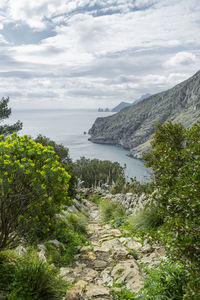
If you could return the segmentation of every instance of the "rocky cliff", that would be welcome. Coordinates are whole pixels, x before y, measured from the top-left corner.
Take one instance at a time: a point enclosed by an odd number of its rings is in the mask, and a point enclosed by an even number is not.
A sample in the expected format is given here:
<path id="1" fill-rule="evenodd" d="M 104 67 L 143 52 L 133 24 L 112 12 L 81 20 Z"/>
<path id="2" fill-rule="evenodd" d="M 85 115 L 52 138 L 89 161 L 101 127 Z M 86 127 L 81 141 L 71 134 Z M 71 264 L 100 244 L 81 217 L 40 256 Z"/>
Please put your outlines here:
<path id="1" fill-rule="evenodd" d="M 200 120 L 200 71 L 187 80 L 166 91 L 153 95 L 148 98 L 141 101 L 135 105 L 125 108 L 118 113 L 108 117 L 101 118 L 97 118 L 89 132 L 91 136 L 90 140 L 95 143 L 101 143 L 106 144 L 119 145 L 126 149 L 130 150 L 130 155 L 134 157 L 140 158 L 143 151 L 147 150 L 150 144 L 149 142 L 151 139 L 157 122 L 162 124 L 168 120 L 172 120 L 174 122 L 179 122 L 188 127 L 198 120 Z"/>

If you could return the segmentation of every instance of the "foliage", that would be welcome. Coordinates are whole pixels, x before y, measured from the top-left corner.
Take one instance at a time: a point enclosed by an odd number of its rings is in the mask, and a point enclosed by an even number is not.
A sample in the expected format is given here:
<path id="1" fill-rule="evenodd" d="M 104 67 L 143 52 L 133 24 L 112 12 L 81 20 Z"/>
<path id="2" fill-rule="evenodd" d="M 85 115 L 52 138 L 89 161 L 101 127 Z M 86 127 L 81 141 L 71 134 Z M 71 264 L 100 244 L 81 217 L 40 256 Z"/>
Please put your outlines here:
<path id="1" fill-rule="evenodd" d="M 112 162 L 107 160 L 101 161 L 103 160 L 93 159 L 91 160 L 84 157 L 81 157 L 80 159 L 75 162 L 75 173 L 78 178 L 82 181 L 85 187 L 92 187 L 101 186 L 104 184 L 113 185 L 111 184 L 116 183 L 121 181 L 125 181 L 124 167 L 123 167 L 117 162 Z"/>
<path id="2" fill-rule="evenodd" d="M 3 255 L 8 259 L 4 259 L 0 264 L 0 283 L 1 291 L 5 293 L 8 299 L 12 300 L 45 299 L 51 300 L 61 299 L 62 296 L 66 288 L 66 284 L 58 277 L 58 271 L 46 263 L 40 261 L 35 251 L 28 251 L 24 256 L 20 257 L 15 261 L 13 262 L 12 258 L 8 260 L 9 256 Z M 7 281 L 4 279 L 6 274 Z"/>
<path id="3" fill-rule="evenodd" d="M 155 175 L 155 180 L 157 187 L 157 191 L 154 196 L 154 201 L 159 209 L 159 213 L 164 217 L 164 224 L 160 236 L 161 240 L 165 243 L 169 253 L 173 259 L 182 261 L 190 276 L 194 278 L 194 283 L 188 286 L 189 299 L 193 299 L 192 297 L 198 293 L 198 287 L 200 283 L 199 273 L 200 257 L 200 220 L 199 216 L 200 208 L 200 121 L 193 125 L 190 129 L 186 130 L 179 124 L 173 124 L 169 122 L 163 125 L 158 125 L 155 134 L 152 144 L 152 150 L 144 157 L 147 161 L 147 166 L 152 167 Z"/>
<path id="4" fill-rule="evenodd" d="M 105 199 L 100 202 L 101 217 L 104 222 L 112 222 L 114 226 L 115 227 L 119 227 L 123 222 L 126 215 L 125 209 L 122 206 L 122 205 L 116 202 L 114 202 L 109 199 Z"/>
<path id="5" fill-rule="evenodd" d="M 5 136 L 10 134 L 14 132 L 16 132 L 22 129 L 22 123 L 19 121 L 12 125 L 4 125 L 0 126 L 0 135 L 5 135 Z M 9 108 L 8 107 L 9 98 L 2 98 L 0 101 L 0 122 L 9 117 L 11 113 L 11 109 Z"/>
<path id="6" fill-rule="evenodd" d="M 49 263 L 54 263 L 57 267 L 66 266 L 74 260 L 74 255 L 78 253 L 77 246 L 84 246 L 87 240 L 86 238 L 87 228 L 86 230 L 87 223 L 86 217 L 81 214 L 69 214 L 63 219 L 58 220 L 55 223 L 54 230 L 51 230 L 50 234 L 49 239 L 54 240 L 58 240 L 59 247 L 55 244 L 50 242 L 46 242 L 45 245 L 47 249 L 47 256 Z"/>
<path id="7" fill-rule="evenodd" d="M 153 231 L 159 229 L 157 228 L 163 224 L 163 219 L 159 212 L 158 208 L 153 205 L 151 205 L 151 206 L 138 211 L 138 212 L 134 214 L 129 216 L 127 220 L 128 227 L 131 232 L 134 233 L 146 234 Z"/>
<path id="8" fill-rule="evenodd" d="M 88 200 L 96 204 L 99 204 L 101 200 L 101 196 L 97 194 L 92 194 L 88 196 Z"/>
<path id="9" fill-rule="evenodd" d="M 160 263 L 159 267 L 157 269 L 153 269 L 147 270 L 147 276 L 145 280 L 144 287 L 138 294 L 134 299 L 142 299 L 146 300 L 147 299 L 152 300 L 156 299 L 165 300 L 174 300 L 183 299 L 187 282 L 186 277 L 186 271 L 183 266 L 179 264 L 169 260 Z"/>
<path id="10" fill-rule="evenodd" d="M 113 298 L 113 300 L 134 300 L 135 298 L 135 293 L 133 293 L 126 289 L 121 289 L 120 291 L 116 291 L 112 290 L 111 293 L 111 294 Z"/>
<path id="11" fill-rule="evenodd" d="M 154 186 L 153 187 L 153 182 L 141 183 L 138 181 L 137 180 L 135 176 L 133 179 L 132 177 L 130 182 L 123 182 L 123 181 L 118 183 L 111 188 L 111 192 L 112 194 L 121 193 L 125 194 L 129 192 L 136 194 L 140 196 L 143 193 L 149 194 L 152 193 Z"/>
<path id="12" fill-rule="evenodd" d="M 54 215 L 60 211 L 61 204 L 68 203 L 67 189 L 70 176 L 65 170 L 59 162 L 52 147 L 45 147 L 38 143 L 33 142 L 29 136 L 17 136 L 17 133 L 7 137 L 0 136 L 0 226 L 0 248 L 15 246 L 13 245 L 19 235 L 23 235 L 32 231 L 32 234 L 42 239 L 51 229 L 51 227 L 54 222 Z"/>
<path id="13" fill-rule="evenodd" d="M 41 144 L 44 146 L 51 146 L 58 157 L 59 157 L 58 160 L 62 164 L 65 169 L 70 175 L 71 177 L 69 181 L 68 195 L 71 197 L 74 197 L 76 193 L 76 191 L 77 179 L 75 175 L 74 166 L 72 161 L 69 155 L 69 149 L 65 147 L 61 144 L 58 144 L 52 140 L 46 137 L 47 136 L 38 135 L 36 139 L 35 140 L 36 143 L 40 143 Z"/>

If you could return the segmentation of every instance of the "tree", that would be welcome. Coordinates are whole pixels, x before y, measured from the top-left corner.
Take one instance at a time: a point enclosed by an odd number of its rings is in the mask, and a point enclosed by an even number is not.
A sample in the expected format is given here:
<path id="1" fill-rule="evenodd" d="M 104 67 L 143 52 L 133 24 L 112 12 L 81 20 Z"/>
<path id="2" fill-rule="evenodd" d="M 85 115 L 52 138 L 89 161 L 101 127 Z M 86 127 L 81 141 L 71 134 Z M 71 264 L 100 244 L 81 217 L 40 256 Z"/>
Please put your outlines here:
<path id="1" fill-rule="evenodd" d="M 152 168 L 154 172 L 155 184 L 157 192 L 154 195 L 154 201 L 164 219 L 164 223 L 161 236 L 162 243 L 164 242 L 169 253 L 173 259 L 181 261 L 184 265 L 190 277 L 188 280 L 188 298 L 184 299 L 199 299 L 200 293 L 198 289 L 200 282 L 199 274 L 200 268 L 200 220 L 199 216 L 200 208 L 200 121 L 187 130 L 180 124 L 173 124 L 169 121 L 163 125 L 158 124 L 155 133 L 152 143 L 152 148 L 149 153 L 144 155 L 147 162 L 147 166 Z M 193 296 L 198 294 L 197 298 Z"/>
<path id="2" fill-rule="evenodd" d="M 11 109 L 9 108 L 8 107 L 9 98 L 8 97 L 6 98 L 2 98 L 0 101 L 0 123 L 4 120 L 8 118 L 9 117 L 11 113 Z M 12 125 L 1 125 L 0 128 L 0 135 L 2 134 L 6 136 L 14 132 L 17 132 L 22 129 L 22 123 L 19 121 Z"/>
<path id="3" fill-rule="evenodd" d="M 67 193 L 70 176 L 63 167 L 54 151 L 52 147 L 45 147 L 31 140 L 31 137 L 25 135 L 20 137 L 15 133 L 7 137 L 0 135 L 0 249 L 7 247 L 13 247 L 20 236 L 26 236 L 26 232 L 34 234 L 40 237 L 45 236 L 51 229 L 55 222 L 55 214 L 60 212 L 62 204 L 67 204 L 69 200 Z"/>
<path id="4" fill-rule="evenodd" d="M 122 181 L 125 182 L 125 176 L 124 171 L 125 167 L 123 167 L 117 162 L 112 162 L 107 160 L 101 161 L 103 160 L 93 159 L 91 160 L 84 157 L 81 157 L 80 159 L 75 162 L 75 172 L 76 176 L 84 182 L 84 186 L 87 187 L 93 187 L 100 186 L 104 184 L 108 184 L 111 185 L 114 183 L 118 183 Z"/>

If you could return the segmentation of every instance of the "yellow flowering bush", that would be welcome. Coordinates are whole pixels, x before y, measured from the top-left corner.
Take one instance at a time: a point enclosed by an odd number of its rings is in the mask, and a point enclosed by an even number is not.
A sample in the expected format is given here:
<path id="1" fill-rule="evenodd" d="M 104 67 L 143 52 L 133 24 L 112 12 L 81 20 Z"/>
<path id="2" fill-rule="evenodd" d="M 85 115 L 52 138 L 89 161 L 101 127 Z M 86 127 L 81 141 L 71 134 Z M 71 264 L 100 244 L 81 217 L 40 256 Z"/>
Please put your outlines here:
<path id="1" fill-rule="evenodd" d="M 40 238 L 51 230 L 51 225 L 54 221 L 53 216 L 58 213 L 62 204 L 67 204 L 69 200 L 67 193 L 70 176 L 58 161 L 58 157 L 50 146 L 46 147 L 33 141 L 30 136 L 19 136 L 15 133 L 7 137 L 0 135 L 0 249 L 10 246 L 13 246 L 17 239 L 21 235 L 25 236 L 31 232 Z"/>

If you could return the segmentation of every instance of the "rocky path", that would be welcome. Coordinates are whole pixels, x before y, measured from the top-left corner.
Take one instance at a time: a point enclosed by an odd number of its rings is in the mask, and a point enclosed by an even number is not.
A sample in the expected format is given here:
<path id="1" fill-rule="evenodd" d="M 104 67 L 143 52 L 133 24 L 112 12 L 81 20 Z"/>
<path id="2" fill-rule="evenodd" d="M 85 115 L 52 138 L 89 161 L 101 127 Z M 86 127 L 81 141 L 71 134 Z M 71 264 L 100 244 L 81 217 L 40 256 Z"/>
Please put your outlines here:
<path id="1" fill-rule="evenodd" d="M 85 247 L 80 248 L 80 253 L 76 257 L 76 261 L 71 267 L 65 268 L 61 268 L 61 276 L 66 280 L 72 283 L 73 287 L 66 292 L 66 300 L 87 300 L 98 299 L 100 300 L 113 299 L 111 295 L 111 290 L 120 290 L 121 288 L 125 288 L 133 292 L 137 292 L 143 285 L 143 276 L 138 262 L 148 263 L 155 267 L 158 262 L 158 258 L 160 255 L 160 248 L 152 247 L 146 243 L 142 244 L 134 237 L 123 237 L 121 232 L 118 230 L 113 228 L 109 225 L 102 224 L 100 220 L 100 213 L 97 206 L 89 201 L 87 204 L 89 208 L 90 220 L 88 227 L 88 232 L 90 243 L 90 245 Z"/>

